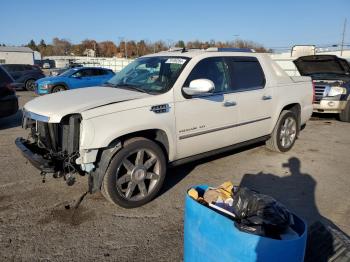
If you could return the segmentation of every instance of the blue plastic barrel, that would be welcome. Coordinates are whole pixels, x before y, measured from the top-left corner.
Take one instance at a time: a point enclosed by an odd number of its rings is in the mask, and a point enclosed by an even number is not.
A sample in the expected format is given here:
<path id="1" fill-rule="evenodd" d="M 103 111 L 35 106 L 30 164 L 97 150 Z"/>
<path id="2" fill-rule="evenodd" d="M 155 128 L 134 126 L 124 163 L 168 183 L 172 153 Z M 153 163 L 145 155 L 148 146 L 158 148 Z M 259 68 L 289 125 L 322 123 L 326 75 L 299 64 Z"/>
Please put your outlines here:
<path id="1" fill-rule="evenodd" d="M 305 222 L 297 216 L 293 215 L 295 224 L 293 230 L 298 233 L 298 237 L 288 240 L 278 240 L 247 233 L 239 231 L 234 225 L 232 220 L 209 208 L 197 202 L 186 194 L 185 205 L 184 230 L 184 262 L 195 262 L 218 261 L 222 262 L 235 261 L 266 261 L 270 262 L 275 261 L 303 261 L 306 245 L 307 227 Z M 203 196 L 205 189 L 209 186 L 202 185 L 193 187 L 200 193 L 198 194 Z"/>

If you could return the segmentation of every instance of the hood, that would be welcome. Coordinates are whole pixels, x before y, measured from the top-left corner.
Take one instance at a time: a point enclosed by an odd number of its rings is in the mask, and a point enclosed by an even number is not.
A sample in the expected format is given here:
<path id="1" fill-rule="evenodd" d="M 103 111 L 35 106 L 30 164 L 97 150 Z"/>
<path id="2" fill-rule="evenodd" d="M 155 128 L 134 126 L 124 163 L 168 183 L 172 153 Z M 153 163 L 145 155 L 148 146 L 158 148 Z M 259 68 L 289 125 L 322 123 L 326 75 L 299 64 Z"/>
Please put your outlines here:
<path id="1" fill-rule="evenodd" d="M 331 74 L 350 75 L 350 65 L 346 60 L 333 55 L 314 55 L 312 56 L 303 56 L 293 61 L 297 68 L 300 74 L 308 76 L 315 74 Z"/>
<path id="2" fill-rule="evenodd" d="M 105 105 L 150 96 L 149 94 L 119 88 L 105 87 L 91 87 L 87 88 L 83 88 L 55 93 L 36 98 L 25 104 L 24 109 L 32 113 L 49 118 L 49 122 L 59 123 L 63 117 L 69 114 L 80 113 L 86 110 Z"/>
<path id="3" fill-rule="evenodd" d="M 52 76 L 48 77 L 45 77 L 37 80 L 36 82 L 39 84 L 39 83 L 48 82 L 54 82 L 63 81 L 64 79 L 64 77 L 56 76 Z"/>

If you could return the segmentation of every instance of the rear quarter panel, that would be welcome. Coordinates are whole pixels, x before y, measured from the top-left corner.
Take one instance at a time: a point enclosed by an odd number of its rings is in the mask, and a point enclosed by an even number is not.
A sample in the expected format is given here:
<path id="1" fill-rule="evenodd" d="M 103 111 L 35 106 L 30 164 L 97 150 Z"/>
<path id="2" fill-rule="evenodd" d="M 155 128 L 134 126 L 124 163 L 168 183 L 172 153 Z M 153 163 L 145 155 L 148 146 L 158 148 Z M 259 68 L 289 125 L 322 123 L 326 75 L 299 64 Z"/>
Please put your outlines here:
<path id="1" fill-rule="evenodd" d="M 313 108 L 312 102 L 313 98 L 313 93 L 311 80 L 307 82 L 295 82 L 288 84 L 282 84 L 274 87 L 275 109 L 272 123 L 275 123 L 271 128 L 271 133 L 276 123 L 280 114 L 284 107 L 293 104 L 299 104 L 301 109 L 301 125 L 305 124 L 310 118 L 312 114 Z"/>

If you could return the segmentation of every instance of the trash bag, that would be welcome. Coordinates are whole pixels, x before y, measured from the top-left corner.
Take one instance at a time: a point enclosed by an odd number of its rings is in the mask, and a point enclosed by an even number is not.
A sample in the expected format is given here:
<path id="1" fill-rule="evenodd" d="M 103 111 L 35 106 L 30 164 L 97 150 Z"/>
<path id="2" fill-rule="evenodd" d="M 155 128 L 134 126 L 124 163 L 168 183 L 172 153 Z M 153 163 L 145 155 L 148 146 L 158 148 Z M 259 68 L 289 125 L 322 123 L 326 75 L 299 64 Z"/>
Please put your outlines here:
<path id="1" fill-rule="evenodd" d="M 281 234 L 294 224 L 293 217 L 287 208 L 270 196 L 261 194 L 244 187 L 239 187 L 234 194 L 233 201 L 233 207 L 237 218 L 235 222 L 236 227 L 242 231 L 263 236 L 279 239 Z"/>

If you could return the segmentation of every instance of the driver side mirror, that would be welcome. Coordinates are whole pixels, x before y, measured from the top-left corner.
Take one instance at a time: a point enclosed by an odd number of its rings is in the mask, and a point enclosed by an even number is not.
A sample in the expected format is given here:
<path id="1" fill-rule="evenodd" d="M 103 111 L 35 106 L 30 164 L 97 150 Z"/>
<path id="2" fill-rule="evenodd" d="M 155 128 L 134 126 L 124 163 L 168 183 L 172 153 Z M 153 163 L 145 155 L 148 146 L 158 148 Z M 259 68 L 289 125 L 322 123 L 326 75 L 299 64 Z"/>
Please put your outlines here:
<path id="1" fill-rule="evenodd" d="M 194 95 L 198 95 L 211 93 L 215 88 L 215 86 L 213 82 L 211 80 L 207 79 L 197 79 L 190 82 L 189 87 L 183 87 L 183 90 L 185 94 L 193 96 Z"/>

